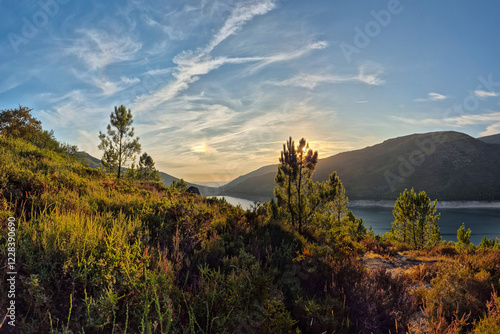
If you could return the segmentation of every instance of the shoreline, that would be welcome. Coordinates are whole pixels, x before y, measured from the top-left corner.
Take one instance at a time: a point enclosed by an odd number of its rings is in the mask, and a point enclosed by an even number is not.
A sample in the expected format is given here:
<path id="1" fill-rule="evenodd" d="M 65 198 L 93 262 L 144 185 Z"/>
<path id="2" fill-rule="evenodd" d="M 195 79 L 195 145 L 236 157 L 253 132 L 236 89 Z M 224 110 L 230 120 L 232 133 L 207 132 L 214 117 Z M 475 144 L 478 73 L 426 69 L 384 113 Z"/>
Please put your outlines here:
<path id="1" fill-rule="evenodd" d="M 436 208 L 439 209 L 500 209 L 500 201 L 438 201 Z M 389 208 L 393 208 L 396 200 L 354 200 L 349 202 L 348 207 L 358 208 L 363 207 L 372 207 Z"/>
<path id="2" fill-rule="evenodd" d="M 500 201 L 471 201 L 438 201 L 436 208 L 439 209 L 500 209 Z M 347 206 L 349 208 L 377 207 L 380 208 L 394 208 L 395 200 L 351 200 Z M 272 200 L 270 198 L 248 195 L 250 196 L 242 196 L 242 194 L 229 194 L 210 195 L 208 196 L 226 196 L 252 201 L 256 200 L 262 203 Z"/>

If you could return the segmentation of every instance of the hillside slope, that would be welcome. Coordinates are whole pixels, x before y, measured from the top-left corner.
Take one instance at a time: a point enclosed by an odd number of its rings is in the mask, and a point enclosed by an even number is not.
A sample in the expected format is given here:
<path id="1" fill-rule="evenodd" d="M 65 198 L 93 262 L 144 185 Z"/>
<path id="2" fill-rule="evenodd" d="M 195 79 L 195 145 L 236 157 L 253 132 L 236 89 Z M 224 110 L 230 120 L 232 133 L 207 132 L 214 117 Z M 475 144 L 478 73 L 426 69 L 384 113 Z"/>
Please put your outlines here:
<path id="1" fill-rule="evenodd" d="M 493 135 L 487 136 L 476 138 L 486 143 L 492 144 L 496 144 L 500 145 L 500 134 L 497 134 Z"/>
<path id="2" fill-rule="evenodd" d="M 215 187 L 211 187 L 187 182 L 188 186 L 192 186 L 197 187 L 202 195 L 209 196 L 215 196 L 219 194 L 219 189 Z M 80 155 L 83 156 L 85 164 L 91 168 L 96 169 L 102 166 L 101 160 L 92 156 L 85 152 L 79 152 Z M 179 181 L 180 179 L 166 173 L 159 171 L 159 174 L 165 186 L 170 186 L 173 181 Z M 126 172 L 127 168 L 124 168 L 122 170 Z"/>
<path id="3" fill-rule="evenodd" d="M 413 187 L 417 190 L 424 190 L 432 197 L 441 200 L 500 200 L 500 147 L 482 141 L 458 132 L 433 132 L 435 133 L 417 134 L 387 140 L 382 143 L 362 149 L 338 154 L 328 158 L 319 160 L 313 179 L 317 181 L 324 181 L 333 171 L 337 171 L 345 187 L 350 199 L 394 199 L 406 188 Z M 267 174 L 255 171 L 242 177 L 238 183 L 231 182 L 222 189 L 223 192 L 243 197 L 247 195 L 271 198 L 277 165 L 266 167 Z"/>

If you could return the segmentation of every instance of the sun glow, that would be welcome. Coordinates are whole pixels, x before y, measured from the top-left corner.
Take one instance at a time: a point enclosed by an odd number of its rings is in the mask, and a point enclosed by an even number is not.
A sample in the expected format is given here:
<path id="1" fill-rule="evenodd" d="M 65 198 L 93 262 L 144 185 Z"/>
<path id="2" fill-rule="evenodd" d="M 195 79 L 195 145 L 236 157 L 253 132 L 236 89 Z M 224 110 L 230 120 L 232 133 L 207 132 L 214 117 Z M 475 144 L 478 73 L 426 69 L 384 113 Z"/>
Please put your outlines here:
<path id="1" fill-rule="evenodd" d="M 194 152 L 208 152 L 208 145 L 207 147 L 206 143 L 203 143 L 203 144 L 191 147 L 191 150 Z"/>

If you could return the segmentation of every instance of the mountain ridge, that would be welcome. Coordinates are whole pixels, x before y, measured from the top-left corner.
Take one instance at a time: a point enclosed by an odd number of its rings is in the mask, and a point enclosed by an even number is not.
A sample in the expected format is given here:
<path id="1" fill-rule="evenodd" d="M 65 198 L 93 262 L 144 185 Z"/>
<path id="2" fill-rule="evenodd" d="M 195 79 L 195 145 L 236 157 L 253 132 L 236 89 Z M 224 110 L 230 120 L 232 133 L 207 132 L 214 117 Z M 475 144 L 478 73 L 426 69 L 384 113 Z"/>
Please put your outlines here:
<path id="1" fill-rule="evenodd" d="M 394 199 L 406 188 L 414 188 L 419 191 L 424 190 L 433 198 L 444 200 L 500 200 L 500 174 L 496 166 L 500 166 L 500 147 L 462 133 L 453 131 L 442 131 L 427 133 L 419 133 L 388 139 L 380 143 L 361 149 L 344 152 L 319 160 L 312 180 L 323 181 L 336 170 L 346 189 L 347 195 L 354 200 L 379 200 Z M 273 197 L 274 179 L 278 164 L 261 167 L 255 171 L 239 177 L 221 188 L 221 193 L 238 197 L 261 197 L 267 199 Z"/>
<path id="2" fill-rule="evenodd" d="M 497 134 L 493 135 L 485 136 L 477 138 L 478 139 L 486 143 L 492 144 L 496 144 L 500 145 L 500 134 Z"/>

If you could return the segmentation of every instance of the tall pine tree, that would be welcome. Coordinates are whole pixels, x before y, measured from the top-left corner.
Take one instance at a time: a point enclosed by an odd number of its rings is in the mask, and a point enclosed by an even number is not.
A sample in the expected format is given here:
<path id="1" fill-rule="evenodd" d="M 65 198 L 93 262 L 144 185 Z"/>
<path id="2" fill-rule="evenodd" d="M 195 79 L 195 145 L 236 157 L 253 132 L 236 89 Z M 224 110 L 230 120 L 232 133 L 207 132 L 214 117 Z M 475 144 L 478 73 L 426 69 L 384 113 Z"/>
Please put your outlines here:
<path id="1" fill-rule="evenodd" d="M 291 136 L 288 141 L 284 144 L 279 161 L 278 171 L 275 180 L 277 186 L 274 191 L 277 201 L 278 206 L 285 207 L 291 219 L 292 226 L 298 225 L 299 232 L 302 233 L 302 227 L 307 215 L 308 195 L 310 181 L 318 160 L 318 152 L 311 150 L 303 137 L 299 142 L 297 148 Z"/>
<path id="2" fill-rule="evenodd" d="M 120 179 L 122 167 L 138 153 L 140 152 L 139 137 L 134 138 L 134 128 L 131 126 L 133 122 L 133 117 L 130 109 L 127 110 L 125 106 L 121 105 L 120 107 L 115 107 L 114 112 L 110 114 L 110 123 L 107 127 L 107 135 L 100 131 L 99 136 L 101 142 L 98 148 L 104 151 L 102 161 L 105 167 L 109 170 L 114 172 L 117 168 L 117 179 Z"/>

